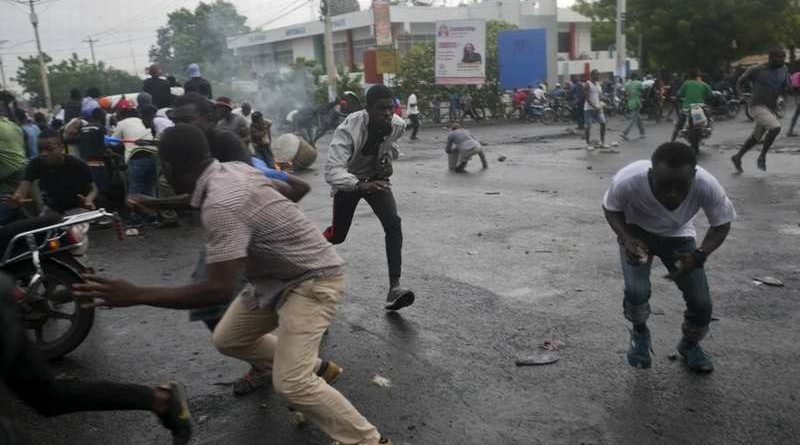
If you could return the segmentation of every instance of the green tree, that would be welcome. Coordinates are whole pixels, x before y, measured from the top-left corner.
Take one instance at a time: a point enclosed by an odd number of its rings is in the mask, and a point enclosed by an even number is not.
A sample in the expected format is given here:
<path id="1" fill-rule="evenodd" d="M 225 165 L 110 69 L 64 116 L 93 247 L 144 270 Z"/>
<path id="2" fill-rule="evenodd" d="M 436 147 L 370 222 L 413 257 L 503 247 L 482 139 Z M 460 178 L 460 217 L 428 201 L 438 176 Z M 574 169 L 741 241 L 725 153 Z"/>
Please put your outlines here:
<path id="1" fill-rule="evenodd" d="M 583 15 L 592 19 L 591 35 L 592 41 L 592 50 L 605 50 L 611 45 L 615 43 L 616 35 L 616 2 L 607 0 L 590 1 L 586 0 L 578 0 L 573 7 L 573 9 Z"/>
<path id="2" fill-rule="evenodd" d="M 349 91 L 353 92 L 360 97 L 363 90 L 362 79 L 361 74 L 356 74 L 348 73 L 344 66 L 340 64 L 337 67 L 336 92 L 341 97 L 345 91 Z M 328 85 L 327 81 L 323 82 L 320 74 L 322 70 L 316 71 L 315 80 L 316 87 L 314 93 L 314 100 L 317 106 L 328 102 Z"/>
<path id="3" fill-rule="evenodd" d="M 330 6 L 330 15 L 332 16 L 339 15 L 351 12 L 355 12 L 360 10 L 360 6 L 357 0 L 321 0 L 319 13 L 321 17 L 323 17 L 328 14 L 328 6 Z"/>
<path id="4" fill-rule="evenodd" d="M 798 42 L 795 31 L 800 21 L 800 6 L 793 0 L 707 0 L 700 2 L 693 0 L 629 0 L 626 18 L 626 33 L 630 51 L 637 36 L 642 35 L 644 68 L 680 70 L 696 67 L 713 73 L 721 67 L 743 56 L 763 52 L 776 45 L 790 46 Z M 579 0 L 573 9 L 593 19 L 593 39 L 602 39 L 602 43 L 613 43 L 616 24 L 616 0 Z"/>
<path id="5" fill-rule="evenodd" d="M 233 4 L 222 0 L 218 0 L 212 3 L 200 3 L 193 12 L 183 7 L 168 14 L 167 25 L 157 30 L 157 43 L 151 47 L 149 54 L 150 59 L 161 66 L 164 71 L 179 77 L 190 63 L 199 63 L 202 69 L 204 77 L 216 81 L 225 81 L 239 74 L 240 70 L 231 50 L 227 49 L 227 38 L 249 32 L 250 28 L 245 25 L 246 17 L 239 14 Z"/>
<path id="6" fill-rule="evenodd" d="M 90 87 L 98 87 L 104 95 L 131 93 L 140 91 L 142 86 L 142 79 L 127 72 L 107 66 L 102 60 L 95 65 L 86 60 L 79 58 L 75 53 L 69 58 L 54 64 L 51 57 L 45 55 L 45 59 L 48 69 L 48 76 L 53 103 L 57 104 L 65 102 L 69 97 L 69 91 L 75 87 L 83 93 Z M 15 81 L 21 85 L 24 92 L 30 95 L 33 105 L 39 107 L 45 107 L 45 102 L 43 97 L 39 63 L 37 56 L 19 57 L 21 63 L 16 72 Z"/>

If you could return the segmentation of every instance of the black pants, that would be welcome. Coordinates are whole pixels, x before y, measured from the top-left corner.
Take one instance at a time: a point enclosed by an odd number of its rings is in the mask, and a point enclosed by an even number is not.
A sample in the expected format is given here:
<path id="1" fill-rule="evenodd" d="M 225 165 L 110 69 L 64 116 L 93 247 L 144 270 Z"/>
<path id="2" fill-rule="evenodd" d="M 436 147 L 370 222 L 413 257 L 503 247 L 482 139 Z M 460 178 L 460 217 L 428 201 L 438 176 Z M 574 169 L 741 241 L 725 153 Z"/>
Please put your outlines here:
<path id="1" fill-rule="evenodd" d="M 0 287 L 0 320 L 0 343 L 3 349 L 0 359 L 0 372 L 5 385 L 22 400 L 42 415 L 50 417 L 80 411 L 133 410 L 152 411 L 154 404 L 154 389 L 145 386 L 96 381 L 55 380 L 45 361 L 37 349 L 30 343 L 19 321 L 16 304 L 7 290 L 6 279 L 2 277 Z M 0 418 L 0 443 L 14 445 L 29 443 L 9 420 Z"/>
<path id="2" fill-rule="evenodd" d="M 402 237 L 401 219 L 398 214 L 395 200 L 391 191 L 374 192 L 367 194 L 357 191 L 351 192 L 339 191 L 334 194 L 333 205 L 333 224 L 325 232 L 326 239 L 333 244 L 339 244 L 345 241 L 351 225 L 354 214 L 359 202 L 363 198 L 370 206 L 382 224 L 385 234 L 385 244 L 389 273 L 389 277 L 400 277 L 402 266 Z"/>
<path id="3" fill-rule="evenodd" d="M 409 118 L 411 122 L 412 133 L 410 138 L 412 139 L 416 139 L 419 128 L 419 118 L 417 114 L 410 114 Z"/>

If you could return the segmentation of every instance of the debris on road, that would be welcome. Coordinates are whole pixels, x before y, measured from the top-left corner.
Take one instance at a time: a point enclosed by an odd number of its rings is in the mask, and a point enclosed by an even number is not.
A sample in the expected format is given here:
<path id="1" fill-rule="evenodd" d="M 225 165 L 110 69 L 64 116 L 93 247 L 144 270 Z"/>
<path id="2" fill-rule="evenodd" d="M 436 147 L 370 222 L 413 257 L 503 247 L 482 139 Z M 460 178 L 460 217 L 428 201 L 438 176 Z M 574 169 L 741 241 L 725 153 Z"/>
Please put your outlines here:
<path id="1" fill-rule="evenodd" d="M 769 286 L 782 287 L 784 286 L 784 283 L 778 279 L 770 276 L 766 276 L 762 277 L 756 277 L 752 279 L 756 285 L 765 284 Z"/>
<path id="2" fill-rule="evenodd" d="M 486 195 L 499 195 L 502 193 L 498 192 L 485 192 Z"/>
<path id="3" fill-rule="evenodd" d="M 499 156 L 497 160 L 499 161 L 497 162 L 503 162 L 507 160 L 507 158 L 508 157 L 500 155 L 502 156 Z"/>
<path id="4" fill-rule="evenodd" d="M 477 252 L 472 250 L 468 250 L 466 253 L 469 255 L 477 255 Z"/>
<path id="5" fill-rule="evenodd" d="M 391 381 L 387 378 L 384 377 L 377 374 L 371 379 L 371 384 L 383 388 L 389 388 L 392 386 Z"/>
<path id="6" fill-rule="evenodd" d="M 593 170 L 593 166 L 591 165 L 590 165 L 585 168 L 588 170 Z"/>
<path id="7" fill-rule="evenodd" d="M 547 340 L 539 347 L 539 351 L 527 356 L 517 358 L 515 362 L 516 366 L 537 366 L 555 363 L 560 360 L 560 355 L 559 350 L 566 344 L 559 340 Z"/>
<path id="8" fill-rule="evenodd" d="M 557 351 L 541 350 L 531 355 L 519 358 L 515 362 L 516 366 L 538 366 L 556 363 L 560 359 L 560 355 Z"/>

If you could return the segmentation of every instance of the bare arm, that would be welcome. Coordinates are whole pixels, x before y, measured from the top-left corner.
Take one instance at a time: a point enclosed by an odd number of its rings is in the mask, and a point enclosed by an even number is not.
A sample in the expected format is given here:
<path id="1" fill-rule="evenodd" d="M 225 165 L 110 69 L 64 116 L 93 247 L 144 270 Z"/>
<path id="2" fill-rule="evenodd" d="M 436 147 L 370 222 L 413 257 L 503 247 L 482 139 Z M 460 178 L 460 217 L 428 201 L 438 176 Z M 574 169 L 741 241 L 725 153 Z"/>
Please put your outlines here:
<path id="1" fill-rule="evenodd" d="M 276 190 L 287 198 L 294 202 L 299 202 L 311 189 L 310 185 L 306 182 L 298 177 L 291 174 L 288 174 L 286 181 L 274 180 L 272 182 Z"/>
<path id="2" fill-rule="evenodd" d="M 719 226 L 709 228 L 709 229 L 704 238 L 700 248 L 707 256 L 719 248 L 725 241 L 730 231 L 731 223 L 727 223 Z"/>
<path id="3" fill-rule="evenodd" d="M 617 235 L 622 245 L 629 262 L 633 264 L 643 264 L 648 260 L 649 250 L 645 243 L 636 237 L 629 229 L 625 221 L 624 212 L 615 212 L 604 209 L 605 216 L 609 225 Z"/>
<path id="4" fill-rule="evenodd" d="M 125 307 L 126 306 L 143 305 L 175 309 L 189 309 L 227 303 L 234 297 L 234 293 L 243 268 L 243 259 L 208 264 L 208 278 L 203 281 L 180 287 L 138 287 L 122 279 L 115 279 L 89 275 L 84 277 L 87 282 L 74 285 L 75 296 L 81 299 L 95 300 L 98 305 Z"/>

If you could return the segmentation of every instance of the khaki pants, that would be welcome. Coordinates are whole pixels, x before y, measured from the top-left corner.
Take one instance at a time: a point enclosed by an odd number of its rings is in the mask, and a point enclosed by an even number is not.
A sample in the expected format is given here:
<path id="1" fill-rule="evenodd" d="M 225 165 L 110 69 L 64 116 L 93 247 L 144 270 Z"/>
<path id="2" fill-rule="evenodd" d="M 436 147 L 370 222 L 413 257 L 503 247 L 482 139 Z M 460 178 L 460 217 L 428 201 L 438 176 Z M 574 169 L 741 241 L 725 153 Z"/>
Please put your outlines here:
<path id="1" fill-rule="evenodd" d="M 284 395 L 292 406 L 302 412 L 322 430 L 335 440 L 345 444 L 373 445 L 379 443 L 380 435 L 376 428 L 367 421 L 345 397 L 314 373 L 319 366 L 318 351 L 323 334 L 332 321 L 344 291 L 344 277 L 318 278 L 306 280 L 289 292 L 284 303 L 276 312 L 271 310 L 248 309 L 242 300 L 247 288 L 233 301 L 214 331 L 213 340 L 215 347 L 223 354 L 247 361 L 260 368 L 271 368 L 273 372 L 273 385 L 278 392 Z M 277 335 L 268 334 L 277 327 Z"/>

